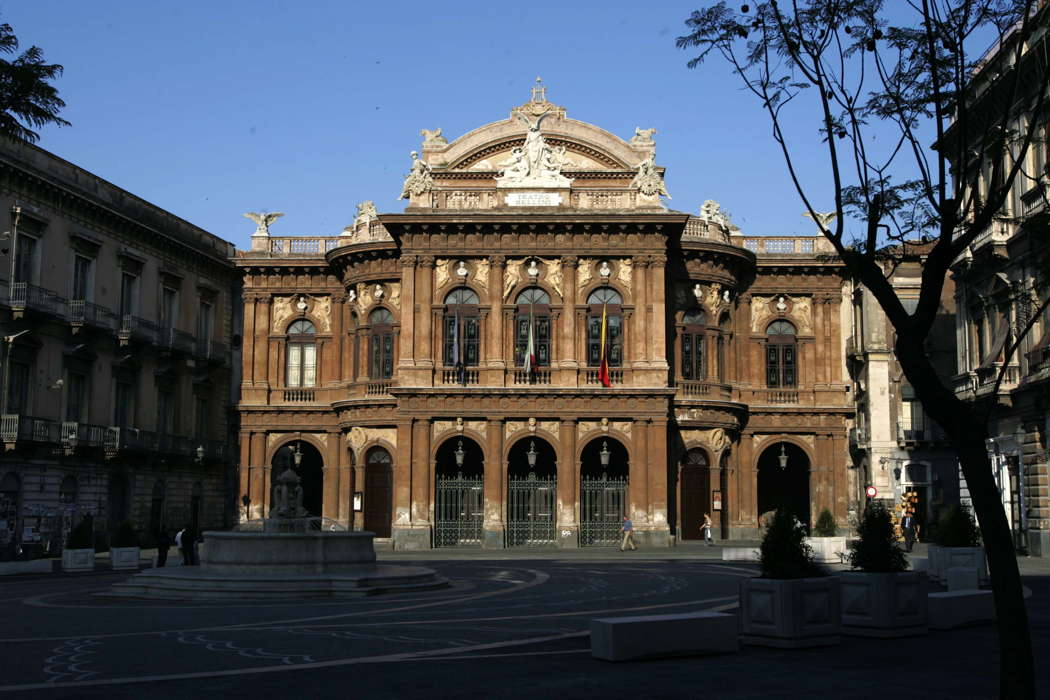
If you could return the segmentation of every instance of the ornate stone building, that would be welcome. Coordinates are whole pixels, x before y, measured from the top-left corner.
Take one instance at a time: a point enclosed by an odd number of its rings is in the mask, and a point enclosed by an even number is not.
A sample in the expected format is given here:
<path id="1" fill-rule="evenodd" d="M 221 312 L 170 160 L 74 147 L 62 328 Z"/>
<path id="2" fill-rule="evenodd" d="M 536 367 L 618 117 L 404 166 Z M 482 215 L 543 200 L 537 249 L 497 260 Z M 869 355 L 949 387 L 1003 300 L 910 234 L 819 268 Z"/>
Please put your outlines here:
<path id="1" fill-rule="evenodd" d="M 229 261 L 233 245 L 46 151 L 26 143 L 1 140 L 0 145 L 0 199 L 4 219 L 0 263 L 0 322 L 3 410 L 0 422 L 0 556 L 34 556 L 61 548 L 65 531 L 82 516 L 92 514 L 100 546 L 121 521 L 130 520 L 149 544 L 160 527 L 224 527 L 235 515 L 226 496 L 236 481 L 229 427 L 239 364 L 231 359 L 232 332 L 240 326 L 236 271 Z"/>
<path id="2" fill-rule="evenodd" d="M 637 129 L 630 141 L 566 116 L 538 84 L 529 103 L 449 143 L 438 130 L 428 131 L 404 184 L 405 212 L 379 215 L 370 201 L 359 205 L 355 223 L 330 238 L 277 237 L 262 218 L 251 245 L 234 258 L 244 280 L 244 345 L 241 393 L 241 485 L 246 517 L 263 517 L 270 507 L 271 474 L 290 465 L 302 475 L 307 511 L 391 538 L 394 547 L 555 545 L 570 547 L 613 543 L 624 514 L 631 515 L 641 541 L 657 547 L 697 536 L 705 512 L 710 512 L 722 537 L 756 537 L 760 514 L 786 502 L 807 522 L 827 506 L 844 522 L 849 495 L 847 425 L 852 413 L 841 340 L 851 306 L 837 265 L 815 238 L 745 237 L 713 201 L 692 216 L 665 208 L 663 169 L 655 164 L 655 129 Z"/>

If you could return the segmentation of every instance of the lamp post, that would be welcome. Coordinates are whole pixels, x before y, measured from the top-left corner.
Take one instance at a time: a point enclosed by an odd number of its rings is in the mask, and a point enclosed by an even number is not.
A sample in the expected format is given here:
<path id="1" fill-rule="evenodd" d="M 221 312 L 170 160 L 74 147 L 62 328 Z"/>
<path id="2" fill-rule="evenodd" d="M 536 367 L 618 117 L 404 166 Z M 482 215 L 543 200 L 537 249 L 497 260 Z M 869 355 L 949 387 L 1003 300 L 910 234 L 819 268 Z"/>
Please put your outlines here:
<path id="1" fill-rule="evenodd" d="M 195 451 L 196 457 L 196 463 L 199 465 L 203 464 L 205 455 L 205 450 L 202 444 L 198 446 Z"/>
<path id="2" fill-rule="evenodd" d="M 603 440 L 602 448 L 599 454 L 601 466 L 605 469 L 609 466 L 610 462 L 610 452 L 607 446 L 607 441 Z"/>
<path id="3" fill-rule="evenodd" d="M 455 458 L 457 468 L 460 469 L 462 468 L 464 463 L 465 453 L 463 446 L 462 439 L 459 439 L 457 445 L 457 447 L 453 454 Z"/>
<path id="4" fill-rule="evenodd" d="M 537 457 L 537 452 L 535 449 L 535 444 L 534 440 L 530 440 L 530 445 L 529 449 L 526 454 L 530 471 L 530 472 L 534 470 L 536 465 Z"/>

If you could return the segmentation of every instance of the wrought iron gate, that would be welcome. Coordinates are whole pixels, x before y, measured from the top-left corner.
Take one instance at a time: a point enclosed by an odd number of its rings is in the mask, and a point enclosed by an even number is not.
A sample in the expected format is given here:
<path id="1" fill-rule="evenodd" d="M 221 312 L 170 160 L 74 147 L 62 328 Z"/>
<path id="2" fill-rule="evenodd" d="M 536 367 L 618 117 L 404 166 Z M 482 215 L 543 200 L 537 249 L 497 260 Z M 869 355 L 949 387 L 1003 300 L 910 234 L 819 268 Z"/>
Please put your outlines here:
<path id="1" fill-rule="evenodd" d="M 438 476 L 436 482 L 434 547 L 446 547 L 481 544 L 483 516 L 483 477 L 465 477 L 460 473 L 454 477 Z"/>
<path id="2" fill-rule="evenodd" d="M 555 530 L 556 477 L 542 478 L 530 472 L 526 477 L 510 477 L 508 483 L 508 511 L 507 546 L 543 546 L 556 544 Z"/>
<path id="3" fill-rule="evenodd" d="M 583 477 L 581 485 L 580 507 L 581 511 L 581 523 L 580 542 L 581 546 L 614 546 L 619 544 L 622 519 L 626 511 L 628 481 L 626 477 L 610 477 L 603 475 L 597 478 Z"/>

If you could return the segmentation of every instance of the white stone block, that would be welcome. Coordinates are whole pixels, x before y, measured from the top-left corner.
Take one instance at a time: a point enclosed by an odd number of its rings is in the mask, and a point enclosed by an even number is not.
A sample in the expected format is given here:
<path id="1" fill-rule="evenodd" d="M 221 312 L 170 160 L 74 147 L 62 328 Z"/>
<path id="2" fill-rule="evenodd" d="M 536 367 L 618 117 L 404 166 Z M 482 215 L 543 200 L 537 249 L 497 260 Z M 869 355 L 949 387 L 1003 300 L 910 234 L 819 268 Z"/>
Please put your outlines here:
<path id="1" fill-rule="evenodd" d="M 841 586 L 839 577 L 829 576 L 815 578 L 783 580 L 779 579 L 745 578 L 740 579 L 740 606 L 742 643 L 785 648 L 802 648 L 837 644 L 840 640 L 841 606 Z"/>
<path id="2" fill-rule="evenodd" d="M 758 549 L 750 547 L 724 547 L 722 550 L 722 561 L 760 561 L 760 554 Z"/>
<path id="3" fill-rule="evenodd" d="M 65 572 L 72 572 L 93 571 L 95 563 L 95 553 L 94 549 L 64 549 L 62 555 L 62 570 Z"/>
<path id="4" fill-rule="evenodd" d="M 31 573 L 51 573 L 53 569 L 52 560 L 48 559 L 36 559 L 38 560 L 4 562 L 0 564 L 0 575 L 7 575 Z"/>
<path id="5" fill-rule="evenodd" d="M 973 567 L 957 566 L 947 569 L 946 573 L 947 587 L 949 591 L 979 590 L 979 570 Z"/>
<path id="6" fill-rule="evenodd" d="M 815 560 L 819 563 L 841 563 L 847 553 L 847 538 L 843 536 L 841 537 L 815 537 L 807 539 L 807 542 L 811 547 L 814 553 Z"/>
<path id="7" fill-rule="evenodd" d="M 911 557 L 910 560 L 912 570 L 916 572 L 930 572 L 930 562 L 928 558 L 922 557 Z"/>
<path id="8" fill-rule="evenodd" d="M 738 625 L 736 615 L 712 612 L 593 619 L 590 624 L 592 657 L 612 661 L 694 654 L 735 652 L 739 650 Z"/>
<path id="9" fill-rule="evenodd" d="M 111 566 L 113 570 L 137 570 L 140 565 L 140 547 L 111 547 L 110 552 Z"/>
<path id="10" fill-rule="evenodd" d="M 928 595 L 929 627 L 933 629 L 948 629 L 961 626 L 995 621 L 993 592 L 989 590 L 968 590 L 933 593 Z"/>

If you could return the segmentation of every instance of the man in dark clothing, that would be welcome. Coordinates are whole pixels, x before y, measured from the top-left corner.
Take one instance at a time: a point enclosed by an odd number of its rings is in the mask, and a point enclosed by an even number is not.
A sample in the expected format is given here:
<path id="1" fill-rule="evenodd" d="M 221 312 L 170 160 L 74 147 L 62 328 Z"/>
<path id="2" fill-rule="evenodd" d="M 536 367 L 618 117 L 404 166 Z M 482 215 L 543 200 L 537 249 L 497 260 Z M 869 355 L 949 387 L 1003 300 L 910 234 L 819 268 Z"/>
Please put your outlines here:
<path id="1" fill-rule="evenodd" d="M 157 567 L 165 567 L 169 549 L 171 545 L 171 539 L 165 528 L 161 529 L 156 536 L 157 550 Z"/>
<path id="2" fill-rule="evenodd" d="M 636 548 L 633 537 L 633 522 L 625 515 L 623 519 L 623 524 L 620 530 L 623 535 L 623 539 L 620 547 L 620 551 L 625 551 L 626 547 L 629 546 L 633 552 Z"/>
<path id="3" fill-rule="evenodd" d="M 906 552 L 912 552 L 915 537 L 915 526 L 914 517 L 911 511 L 906 511 L 901 520 L 901 529 L 905 542 Z"/>

